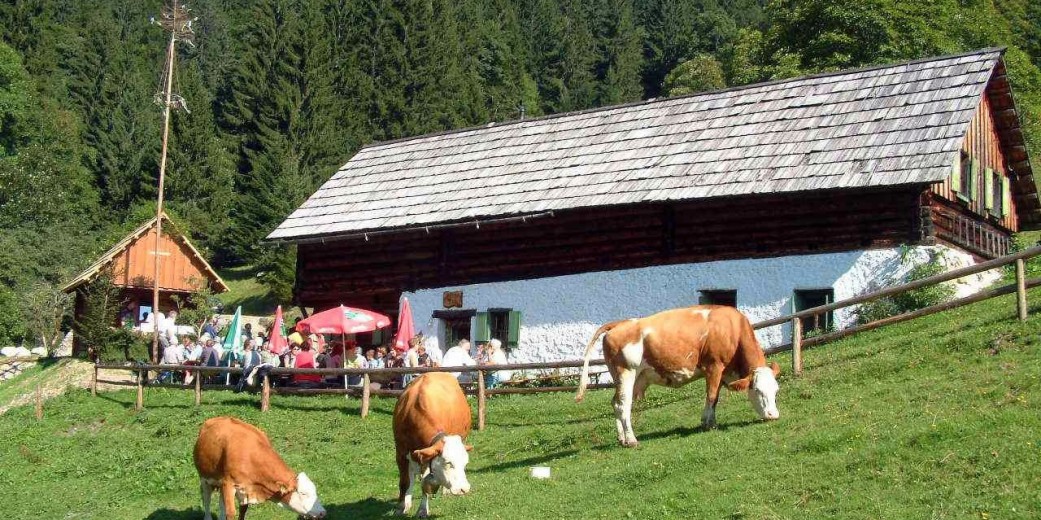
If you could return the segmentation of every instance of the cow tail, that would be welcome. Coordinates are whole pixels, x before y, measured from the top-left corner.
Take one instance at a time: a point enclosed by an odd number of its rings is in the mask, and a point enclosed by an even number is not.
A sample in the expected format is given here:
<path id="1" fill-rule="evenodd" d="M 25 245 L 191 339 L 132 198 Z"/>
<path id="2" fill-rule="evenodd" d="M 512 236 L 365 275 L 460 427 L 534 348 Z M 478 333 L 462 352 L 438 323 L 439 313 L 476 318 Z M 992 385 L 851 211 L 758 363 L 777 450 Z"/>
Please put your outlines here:
<path id="1" fill-rule="evenodd" d="M 589 362 L 597 341 L 601 335 L 607 333 L 618 325 L 629 320 L 617 320 L 619 321 L 610 322 L 600 327 L 594 334 L 587 346 L 584 355 L 579 387 L 575 399 L 577 403 L 583 400 L 586 389 L 589 383 Z"/>

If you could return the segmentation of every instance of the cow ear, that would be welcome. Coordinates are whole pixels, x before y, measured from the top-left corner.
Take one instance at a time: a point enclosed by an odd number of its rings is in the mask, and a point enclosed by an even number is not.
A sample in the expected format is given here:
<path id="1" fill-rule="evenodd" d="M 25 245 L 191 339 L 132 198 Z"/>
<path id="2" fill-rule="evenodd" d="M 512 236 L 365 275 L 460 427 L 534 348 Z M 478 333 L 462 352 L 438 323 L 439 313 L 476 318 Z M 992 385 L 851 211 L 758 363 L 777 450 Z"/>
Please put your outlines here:
<path id="1" fill-rule="evenodd" d="M 468 451 L 468 452 L 473 450 L 473 446 L 471 445 L 464 445 L 465 450 Z"/>
<path id="2" fill-rule="evenodd" d="M 411 453 L 411 456 L 414 461 L 422 465 L 428 464 L 431 460 L 439 455 L 440 451 L 438 444 L 423 449 L 415 450 Z"/>
<path id="3" fill-rule="evenodd" d="M 769 365 L 775 377 L 775 378 L 779 376 L 781 371 L 780 366 L 775 362 L 771 362 L 770 365 Z"/>
<path id="4" fill-rule="evenodd" d="M 750 384 L 750 378 L 744 378 L 738 379 L 726 385 L 732 391 L 738 392 L 739 391 L 745 391 L 749 388 Z"/>

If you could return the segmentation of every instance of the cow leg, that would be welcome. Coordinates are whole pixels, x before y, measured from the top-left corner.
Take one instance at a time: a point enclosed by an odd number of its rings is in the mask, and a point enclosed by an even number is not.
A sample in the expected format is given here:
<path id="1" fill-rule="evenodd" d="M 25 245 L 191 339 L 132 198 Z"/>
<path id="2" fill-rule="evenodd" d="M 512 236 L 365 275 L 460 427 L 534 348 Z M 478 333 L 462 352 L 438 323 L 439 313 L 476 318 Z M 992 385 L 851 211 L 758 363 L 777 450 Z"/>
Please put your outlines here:
<path id="1" fill-rule="evenodd" d="M 246 516 L 246 513 L 248 509 L 249 505 L 248 503 L 242 503 L 239 508 L 239 519 L 237 520 L 245 520 Z"/>
<path id="2" fill-rule="evenodd" d="M 230 515 L 230 520 L 236 520 L 236 495 L 234 485 L 229 480 L 225 480 L 222 484 L 221 488 L 222 508 L 222 520 L 226 520 L 227 516 L 225 515 Z"/>
<path id="3" fill-rule="evenodd" d="M 622 445 L 629 447 L 633 447 L 637 446 L 638 442 L 634 434 L 631 415 L 635 382 L 637 375 L 637 371 L 633 369 L 625 369 L 620 372 L 615 395 L 614 405 L 619 432 L 619 440 Z"/>
<path id="4" fill-rule="evenodd" d="M 421 487 L 423 495 L 417 515 L 420 518 L 428 518 L 430 513 L 429 508 L 429 504 L 431 496 L 437 493 L 440 487 L 430 475 L 421 482 Z"/>
<path id="5" fill-rule="evenodd" d="M 411 508 L 412 471 L 411 467 L 414 463 L 408 458 L 407 454 L 399 454 L 397 458 L 399 473 L 399 507 L 398 514 L 403 515 L 407 515 Z"/>
<path id="6" fill-rule="evenodd" d="M 200 479 L 201 498 L 204 515 L 204 520 L 212 520 L 211 509 L 211 500 L 213 487 L 203 479 Z"/>
<path id="7" fill-rule="evenodd" d="M 651 379 L 649 375 L 652 371 L 650 370 L 642 370 L 637 377 L 635 382 L 633 394 L 633 401 L 644 400 L 645 396 L 646 390 L 651 384 Z"/>
<path id="8" fill-rule="evenodd" d="M 227 515 L 225 507 L 224 497 L 222 489 L 218 489 L 218 520 L 227 520 Z"/>
<path id="9" fill-rule="evenodd" d="M 702 421 L 701 425 L 704 430 L 715 428 L 716 424 L 715 408 L 718 401 L 720 388 L 723 376 L 724 366 L 718 364 L 708 365 L 705 370 L 706 390 L 706 401 L 702 416 Z"/>

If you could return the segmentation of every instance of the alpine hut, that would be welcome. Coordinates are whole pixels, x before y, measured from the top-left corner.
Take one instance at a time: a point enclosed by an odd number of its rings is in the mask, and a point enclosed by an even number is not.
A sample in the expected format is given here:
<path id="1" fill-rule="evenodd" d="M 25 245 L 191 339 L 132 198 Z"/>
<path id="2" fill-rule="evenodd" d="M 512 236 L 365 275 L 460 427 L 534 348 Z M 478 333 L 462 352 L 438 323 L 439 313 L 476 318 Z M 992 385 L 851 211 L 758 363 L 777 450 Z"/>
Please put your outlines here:
<path id="1" fill-rule="evenodd" d="M 940 250 L 949 264 L 966 264 L 1009 252 L 1011 233 L 1040 223 L 1039 201 L 1000 48 L 798 78 L 416 137 L 365 146 L 267 237 L 270 241 L 298 244 L 295 298 L 301 306 L 328 307 L 342 302 L 394 313 L 403 294 L 410 299 L 418 328 L 450 345 L 462 336 L 479 341 L 499 337 L 518 361 L 574 358 L 599 323 L 702 302 L 737 305 L 755 321 L 861 293 L 907 269 L 905 258 L 923 261 Z M 853 317 L 838 311 L 811 326 L 843 326 Z M 788 333 L 777 328 L 759 332 L 767 344 L 780 343 Z"/>

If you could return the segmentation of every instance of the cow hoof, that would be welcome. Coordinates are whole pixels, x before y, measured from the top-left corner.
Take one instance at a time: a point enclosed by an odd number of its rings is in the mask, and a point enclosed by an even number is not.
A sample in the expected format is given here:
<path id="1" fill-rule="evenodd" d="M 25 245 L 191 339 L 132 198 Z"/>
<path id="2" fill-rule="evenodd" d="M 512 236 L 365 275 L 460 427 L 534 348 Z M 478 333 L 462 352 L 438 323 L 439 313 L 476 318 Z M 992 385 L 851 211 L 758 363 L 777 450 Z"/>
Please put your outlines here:
<path id="1" fill-rule="evenodd" d="M 420 510 L 417 514 L 417 518 L 428 518 L 429 516 L 429 511 L 424 510 Z"/>
<path id="2" fill-rule="evenodd" d="M 621 442 L 622 446 L 630 448 L 634 448 L 638 446 L 639 442 L 635 439 L 630 439 L 632 440 L 624 440 Z"/>
<path id="3" fill-rule="evenodd" d="M 717 425 L 713 422 L 714 423 L 702 423 L 700 427 L 702 431 L 707 431 L 715 429 Z"/>

